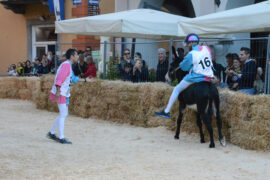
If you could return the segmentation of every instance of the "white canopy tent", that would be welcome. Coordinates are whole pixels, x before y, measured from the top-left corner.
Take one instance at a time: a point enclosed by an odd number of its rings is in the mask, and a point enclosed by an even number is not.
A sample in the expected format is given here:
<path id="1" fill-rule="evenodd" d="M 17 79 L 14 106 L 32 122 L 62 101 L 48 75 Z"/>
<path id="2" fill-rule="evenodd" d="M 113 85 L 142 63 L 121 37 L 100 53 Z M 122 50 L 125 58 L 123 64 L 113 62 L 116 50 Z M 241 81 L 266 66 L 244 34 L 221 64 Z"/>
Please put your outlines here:
<path id="1" fill-rule="evenodd" d="M 240 33 L 257 32 L 270 31 L 270 0 L 263 2 L 251 5 L 233 9 L 211 14 L 191 19 L 187 19 L 183 21 L 179 22 L 179 35 L 191 33 L 195 33 L 199 35 L 206 35 L 223 34 Z"/>
<path id="2" fill-rule="evenodd" d="M 101 15 L 79 18 L 55 22 L 56 29 L 56 33 L 68 33 L 73 34 L 92 35 L 103 36 L 122 37 L 126 37 L 146 39 L 168 39 L 172 37 L 185 36 L 185 34 L 179 34 L 178 27 L 178 23 L 181 21 L 189 19 L 189 18 L 184 17 L 163 12 L 149 9 L 135 9 L 131 10 L 113 13 Z"/>

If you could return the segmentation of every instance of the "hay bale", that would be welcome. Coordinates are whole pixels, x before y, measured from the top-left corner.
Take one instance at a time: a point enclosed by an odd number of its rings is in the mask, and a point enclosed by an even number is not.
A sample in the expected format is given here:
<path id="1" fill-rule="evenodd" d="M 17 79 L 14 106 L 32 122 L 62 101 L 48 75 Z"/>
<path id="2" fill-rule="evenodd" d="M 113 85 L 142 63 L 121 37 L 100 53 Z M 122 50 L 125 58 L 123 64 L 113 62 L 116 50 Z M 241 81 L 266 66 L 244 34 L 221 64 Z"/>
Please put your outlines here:
<path id="1" fill-rule="evenodd" d="M 50 91 L 52 87 L 54 82 L 54 77 L 56 76 L 52 75 L 45 75 L 41 77 L 40 78 L 40 84 L 41 92 L 43 92 Z"/>
<path id="2" fill-rule="evenodd" d="M 17 87 L 18 81 L 16 77 L 1 77 L 0 80 L 0 94 L 1 92 L 0 97 L 3 98 L 12 98 L 17 99 L 19 98 L 18 91 L 18 85 Z"/>
<path id="3" fill-rule="evenodd" d="M 40 92 L 37 97 L 35 101 L 36 107 L 38 109 L 47 109 L 48 105 L 48 99 L 49 97 L 47 93 L 41 92 Z"/>
<path id="4" fill-rule="evenodd" d="M 35 101 L 35 98 L 37 98 L 38 94 L 40 91 L 40 78 L 36 77 L 29 77 L 27 78 L 26 79 L 26 88 L 31 91 L 31 100 L 34 101 Z"/>
<path id="5" fill-rule="evenodd" d="M 39 92 L 39 82 L 37 78 L 33 79 L 29 77 L 3 77 L 5 78 L 0 78 L 0 97 L 3 98 L 11 98 L 27 100 L 33 100 L 33 98 L 35 98 L 37 93 Z"/>
<path id="6" fill-rule="evenodd" d="M 19 89 L 18 91 L 18 95 L 20 99 L 25 100 L 31 100 L 32 94 L 32 92 L 28 89 Z"/>

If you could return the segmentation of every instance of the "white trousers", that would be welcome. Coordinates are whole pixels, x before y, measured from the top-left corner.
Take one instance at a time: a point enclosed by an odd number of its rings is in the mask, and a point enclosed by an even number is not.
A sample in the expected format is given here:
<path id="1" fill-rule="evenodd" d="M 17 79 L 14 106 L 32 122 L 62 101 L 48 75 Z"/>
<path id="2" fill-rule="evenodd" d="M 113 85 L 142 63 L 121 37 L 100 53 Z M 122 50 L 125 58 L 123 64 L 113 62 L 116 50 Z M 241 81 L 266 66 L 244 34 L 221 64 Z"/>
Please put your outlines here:
<path id="1" fill-rule="evenodd" d="M 52 127 L 50 132 L 52 133 L 50 134 L 55 134 L 56 128 L 59 127 L 59 138 L 62 139 L 64 138 L 64 123 L 66 118 L 68 114 L 68 106 L 65 104 L 58 104 L 59 114 L 59 115 L 56 119 Z"/>
<path id="2" fill-rule="evenodd" d="M 166 113 L 170 112 L 170 110 L 174 103 L 177 99 L 180 93 L 192 84 L 193 84 L 193 82 L 189 82 L 184 80 L 182 80 L 174 89 L 172 94 L 171 95 L 167 106 L 165 110 L 165 114 Z"/>

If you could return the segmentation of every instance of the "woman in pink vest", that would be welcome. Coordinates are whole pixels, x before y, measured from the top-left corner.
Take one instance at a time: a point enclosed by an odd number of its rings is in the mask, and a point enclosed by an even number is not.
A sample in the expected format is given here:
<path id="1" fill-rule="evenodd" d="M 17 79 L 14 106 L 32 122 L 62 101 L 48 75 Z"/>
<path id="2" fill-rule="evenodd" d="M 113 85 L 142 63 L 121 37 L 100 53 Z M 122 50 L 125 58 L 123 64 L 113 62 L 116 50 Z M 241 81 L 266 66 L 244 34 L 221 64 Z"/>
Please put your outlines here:
<path id="1" fill-rule="evenodd" d="M 79 79 L 80 78 L 75 76 L 72 70 L 72 64 L 78 61 L 78 55 L 76 50 L 74 49 L 70 49 L 66 52 L 66 56 L 67 60 L 62 63 L 58 69 L 55 77 L 54 84 L 52 88 L 50 96 L 50 100 L 51 100 L 57 103 L 59 111 L 59 115 L 55 121 L 50 131 L 49 133 L 48 131 L 47 137 L 63 144 L 72 144 L 68 139 L 64 138 L 64 123 L 66 118 L 68 114 L 68 108 L 70 93 L 70 83 L 72 82 L 77 83 Z M 59 129 L 59 139 L 55 134 L 55 133 L 57 126 Z"/>

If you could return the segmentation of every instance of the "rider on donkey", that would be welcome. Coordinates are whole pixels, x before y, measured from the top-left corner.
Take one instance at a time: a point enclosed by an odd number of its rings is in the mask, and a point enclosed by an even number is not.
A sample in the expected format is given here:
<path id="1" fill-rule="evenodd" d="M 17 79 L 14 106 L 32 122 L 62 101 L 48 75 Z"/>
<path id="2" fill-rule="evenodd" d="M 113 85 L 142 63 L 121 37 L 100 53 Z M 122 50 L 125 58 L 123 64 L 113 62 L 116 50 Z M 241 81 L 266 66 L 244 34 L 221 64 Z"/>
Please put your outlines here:
<path id="1" fill-rule="evenodd" d="M 205 81 L 210 82 L 214 75 L 212 68 L 213 64 L 212 63 L 211 51 L 210 50 L 207 46 L 200 46 L 199 43 L 199 38 L 197 34 L 191 33 L 186 36 L 185 41 L 186 46 L 189 48 L 190 52 L 186 55 L 184 59 L 180 64 L 180 68 L 184 71 L 189 71 L 189 75 L 188 73 L 179 84 L 174 88 L 173 92 L 170 97 L 169 102 L 166 108 L 166 109 L 163 110 L 159 112 L 155 112 L 155 115 L 166 118 L 170 118 L 170 110 L 172 106 L 177 99 L 180 93 L 192 84 L 195 83 Z"/>

